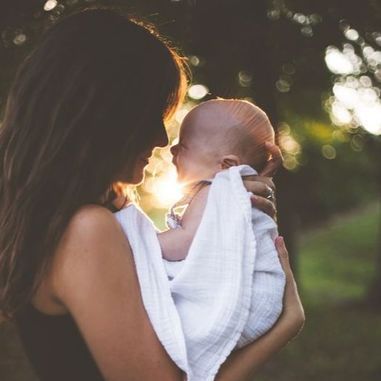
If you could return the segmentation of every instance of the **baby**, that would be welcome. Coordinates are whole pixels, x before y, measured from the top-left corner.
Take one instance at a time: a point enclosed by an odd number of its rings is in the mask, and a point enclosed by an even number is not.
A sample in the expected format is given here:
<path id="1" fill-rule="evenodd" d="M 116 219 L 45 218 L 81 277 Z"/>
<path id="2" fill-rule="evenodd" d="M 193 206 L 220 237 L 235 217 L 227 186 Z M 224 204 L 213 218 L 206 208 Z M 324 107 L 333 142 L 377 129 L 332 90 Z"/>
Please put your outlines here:
<path id="1" fill-rule="evenodd" d="M 262 169 L 268 159 L 265 142 L 274 142 L 274 131 L 265 113 L 258 107 L 247 101 L 218 99 L 202 103 L 187 114 L 181 126 L 179 143 L 172 147 L 173 160 L 178 172 L 178 179 L 190 188 L 190 192 L 178 205 L 188 205 L 182 217 L 171 214 L 168 223 L 170 230 L 158 233 L 151 222 L 136 208 L 127 208 L 118 215 L 131 244 L 142 293 L 144 304 L 157 335 L 174 361 L 186 372 L 188 381 L 213 381 L 219 368 L 231 351 L 242 347 L 256 340 L 272 327 L 281 313 L 285 279 L 276 251 L 274 240 L 277 235 L 277 228 L 273 219 L 251 205 L 250 196 L 242 182 L 242 176 L 254 174 Z"/>
<path id="2" fill-rule="evenodd" d="M 229 99 L 217 99 L 204 102 L 192 109 L 184 119 L 180 129 L 179 142 L 170 149 L 173 155 L 173 162 L 177 170 L 179 182 L 186 185 L 190 192 L 184 199 L 179 201 L 173 208 L 170 217 L 176 221 L 168 220 L 169 224 L 173 229 L 160 233 L 158 237 L 162 251 L 163 258 L 169 261 L 179 261 L 185 259 L 194 236 L 202 217 L 207 200 L 208 190 L 210 182 L 205 180 L 211 179 L 220 171 L 230 167 L 245 164 L 249 165 L 259 172 L 264 166 L 269 157 L 264 142 L 274 142 L 274 130 L 265 112 L 253 104 L 245 100 Z M 182 205 L 188 205 L 181 219 L 173 213 L 173 209 Z"/>

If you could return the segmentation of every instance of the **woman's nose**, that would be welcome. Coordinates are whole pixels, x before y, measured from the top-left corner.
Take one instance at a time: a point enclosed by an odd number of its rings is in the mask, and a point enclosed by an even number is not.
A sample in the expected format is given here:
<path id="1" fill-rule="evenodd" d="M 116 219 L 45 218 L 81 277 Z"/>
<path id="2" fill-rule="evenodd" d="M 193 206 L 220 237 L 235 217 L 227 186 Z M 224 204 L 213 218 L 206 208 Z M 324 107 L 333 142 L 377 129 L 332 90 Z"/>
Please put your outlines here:
<path id="1" fill-rule="evenodd" d="M 164 123 L 162 123 L 162 126 L 161 133 L 157 142 L 157 146 L 160 147 L 166 147 L 169 143 L 169 141 L 166 129 L 165 128 Z"/>
<path id="2" fill-rule="evenodd" d="M 173 156 L 175 156 L 177 153 L 178 148 L 178 144 L 174 144 L 176 145 L 171 146 L 170 151 Z"/>

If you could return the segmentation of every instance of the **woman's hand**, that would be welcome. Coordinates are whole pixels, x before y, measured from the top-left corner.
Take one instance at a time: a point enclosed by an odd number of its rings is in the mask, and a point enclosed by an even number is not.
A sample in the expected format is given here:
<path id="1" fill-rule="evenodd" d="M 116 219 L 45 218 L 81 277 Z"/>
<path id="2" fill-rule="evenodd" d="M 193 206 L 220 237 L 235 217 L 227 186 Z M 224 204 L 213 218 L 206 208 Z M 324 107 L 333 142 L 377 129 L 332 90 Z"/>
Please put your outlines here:
<path id="1" fill-rule="evenodd" d="M 276 353 L 280 350 L 292 339 L 300 332 L 304 324 L 305 318 L 303 307 L 300 300 L 297 288 L 290 265 L 287 250 L 282 237 L 278 237 L 275 243 L 279 258 L 281 264 L 286 276 L 286 283 L 283 301 L 283 311 L 280 317 L 276 323 L 268 332 L 252 343 L 242 348 L 233 351 L 222 365 L 217 374 L 216 381 L 249 381 L 253 380 L 253 375 Z"/>
<path id="2" fill-rule="evenodd" d="M 246 189 L 254 194 L 251 199 L 253 205 L 267 214 L 274 219 L 276 214 L 275 195 L 274 197 L 275 189 L 275 185 L 272 178 L 282 164 L 283 160 L 281 152 L 278 146 L 267 141 L 265 144 L 268 151 L 271 155 L 271 159 L 267 163 L 264 169 L 260 172 L 258 176 L 244 176 L 243 181 Z"/>
<path id="3" fill-rule="evenodd" d="M 280 236 L 276 238 L 275 243 L 281 265 L 286 276 L 286 283 L 283 304 L 283 311 L 280 319 L 282 319 L 290 324 L 290 335 L 293 331 L 296 336 L 303 327 L 305 320 L 305 314 L 298 292 L 297 287 L 290 265 L 287 248 L 286 248 L 283 237 Z"/>

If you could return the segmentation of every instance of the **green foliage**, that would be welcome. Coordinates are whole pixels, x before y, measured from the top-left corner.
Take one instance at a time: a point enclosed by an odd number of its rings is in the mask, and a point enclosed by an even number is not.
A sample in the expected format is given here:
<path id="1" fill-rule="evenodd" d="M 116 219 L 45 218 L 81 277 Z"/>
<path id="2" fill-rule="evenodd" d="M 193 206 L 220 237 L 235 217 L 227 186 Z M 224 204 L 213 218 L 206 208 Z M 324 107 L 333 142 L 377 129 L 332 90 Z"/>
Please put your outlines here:
<path id="1" fill-rule="evenodd" d="M 292 175 L 287 181 L 294 194 L 293 198 L 293 206 L 302 225 L 316 225 L 338 212 L 352 209 L 358 205 L 363 205 L 378 197 L 379 191 L 380 165 L 377 156 L 381 148 L 380 138 L 370 136 L 364 132 L 335 127 L 325 118 L 314 118 L 302 113 L 298 106 L 295 110 L 294 105 L 289 103 L 284 105 L 281 110 L 282 117 L 286 123 L 281 124 L 280 137 L 286 133 L 294 139 L 300 147 L 296 154 L 292 154 L 296 162 L 295 168 L 292 168 Z M 304 99 L 307 104 L 313 100 L 307 95 Z M 289 154 L 285 152 L 285 159 Z"/>

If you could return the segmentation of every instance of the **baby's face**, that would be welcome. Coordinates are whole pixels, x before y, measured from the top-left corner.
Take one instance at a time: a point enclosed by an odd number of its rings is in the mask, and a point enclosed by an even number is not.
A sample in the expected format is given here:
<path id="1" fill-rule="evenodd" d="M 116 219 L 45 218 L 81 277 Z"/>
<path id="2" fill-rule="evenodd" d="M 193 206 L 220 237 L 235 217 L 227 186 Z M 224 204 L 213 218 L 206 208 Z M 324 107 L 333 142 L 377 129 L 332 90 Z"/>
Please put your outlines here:
<path id="1" fill-rule="evenodd" d="M 180 128 L 179 141 L 177 144 L 171 147 L 171 152 L 173 156 L 173 163 L 176 167 L 179 181 L 185 184 L 213 177 L 218 170 L 218 160 L 214 154 L 213 156 L 215 140 L 211 139 L 210 130 L 206 125 L 201 126 L 190 114 L 184 120 Z"/>
<path id="2" fill-rule="evenodd" d="M 217 172 L 229 166 L 242 164 L 259 165 L 265 160 L 267 155 L 264 145 L 265 141 L 274 141 L 273 129 L 265 113 L 252 105 L 244 104 L 237 102 L 207 101 L 191 110 L 184 119 L 180 129 L 179 143 L 170 148 L 173 155 L 173 162 L 177 169 L 179 181 L 186 184 L 192 182 L 214 177 Z"/>

